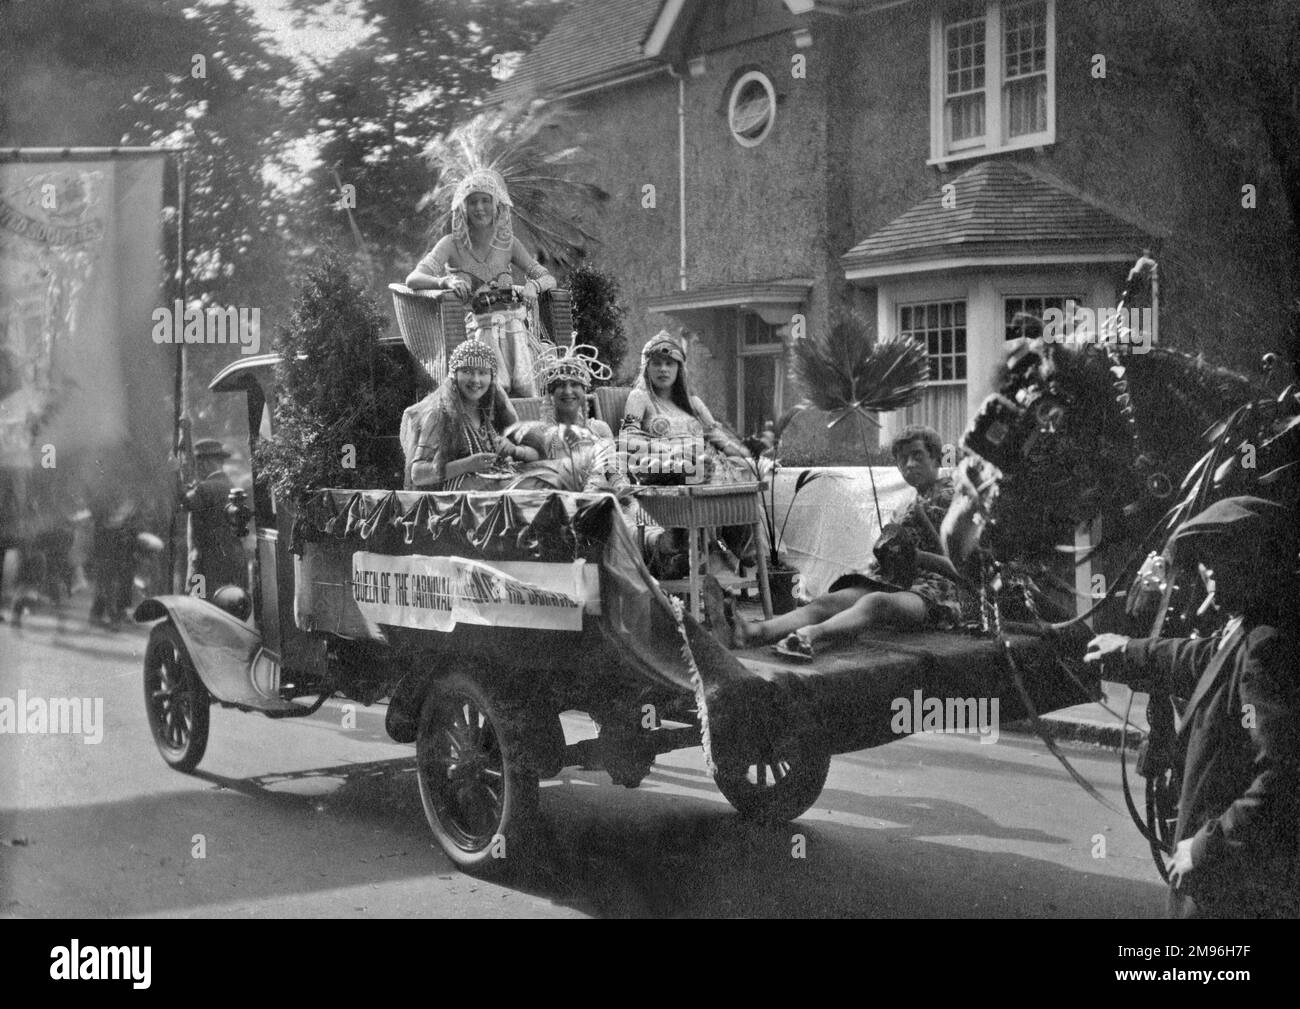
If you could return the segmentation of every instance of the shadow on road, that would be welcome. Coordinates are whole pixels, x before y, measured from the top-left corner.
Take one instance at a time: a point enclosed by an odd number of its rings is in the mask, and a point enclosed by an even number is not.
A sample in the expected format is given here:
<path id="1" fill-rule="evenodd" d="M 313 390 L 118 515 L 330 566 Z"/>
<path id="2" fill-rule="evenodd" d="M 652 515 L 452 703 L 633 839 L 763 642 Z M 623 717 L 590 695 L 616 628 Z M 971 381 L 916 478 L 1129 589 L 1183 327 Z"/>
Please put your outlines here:
<path id="1" fill-rule="evenodd" d="M 1058 916 L 1149 917 L 1163 911 L 1164 887 L 1096 873 L 1085 845 L 1077 852 L 1078 868 L 1020 855 L 984 852 L 943 842 L 943 835 L 1067 843 L 1045 832 L 1002 827 L 973 807 L 929 798 L 869 796 L 835 789 L 825 791 L 815 807 L 902 825 L 876 828 L 806 819 L 776 828 L 751 825 L 736 817 L 702 776 L 700 796 L 617 788 L 592 773 L 542 790 L 545 823 L 532 866 L 508 881 L 508 886 L 562 906 L 602 916 L 820 916 L 937 917 Z M 419 800 L 413 757 L 230 778 L 209 772 L 195 774 L 192 789 L 110 803 L 0 811 L 0 838 L 25 838 L 23 846 L 0 845 L 0 914 L 12 916 L 202 915 L 209 905 L 226 915 L 246 901 L 274 914 L 274 899 L 407 880 L 429 892 L 424 914 L 438 915 L 440 880 L 463 880 L 433 845 Z M 673 767 L 671 785 L 690 784 L 693 771 Z M 353 896 L 340 893 L 337 914 L 352 911 Z M 201 837 L 205 858 L 194 857 Z"/>

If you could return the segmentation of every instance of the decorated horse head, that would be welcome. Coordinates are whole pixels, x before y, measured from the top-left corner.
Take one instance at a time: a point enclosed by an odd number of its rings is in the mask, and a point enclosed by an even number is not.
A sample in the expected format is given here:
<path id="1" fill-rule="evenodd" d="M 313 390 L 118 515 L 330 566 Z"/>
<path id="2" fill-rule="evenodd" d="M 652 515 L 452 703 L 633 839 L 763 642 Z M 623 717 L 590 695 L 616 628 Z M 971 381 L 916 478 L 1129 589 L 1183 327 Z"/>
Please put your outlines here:
<path id="1" fill-rule="evenodd" d="M 1203 358 L 1162 347 L 1143 346 L 1103 331 L 1096 343 L 1066 344 L 1041 338 L 1014 342 L 996 384 L 963 437 L 964 456 L 955 475 L 957 493 L 942 529 L 943 544 L 955 566 L 973 574 L 983 558 L 1045 570 L 1063 552 L 1073 552 L 1076 527 L 1089 521 L 1100 535 L 1080 557 L 1108 568 L 1105 584 L 1112 590 L 1153 585 L 1160 579 L 1134 579 L 1145 556 L 1162 553 L 1173 529 L 1214 500 L 1235 494 L 1253 494 L 1291 503 L 1300 497 L 1300 405 L 1294 384 L 1276 396 L 1259 380 L 1207 363 Z M 1274 374 L 1281 370 L 1275 357 L 1268 362 Z M 1146 611 L 1130 598 L 1130 611 Z"/>
<path id="2" fill-rule="evenodd" d="M 1236 495 L 1264 497 L 1300 510 L 1300 400 L 1294 380 L 1277 394 L 1267 388 L 1284 370 L 1275 354 L 1266 357 L 1264 381 L 1208 364 L 1204 359 L 1162 347 L 1140 345 L 1103 331 L 1098 342 L 1072 346 L 1038 339 L 1014 343 L 996 384 L 962 439 L 967 452 L 954 475 L 956 494 L 940 530 L 950 560 L 986 588 L 996 588 L 1006 569 L 1028 569 L 1052 580 L 1052 560 L 1074 551 L 1075 529 L 1087 521 L 1099 535 L 1078 557 L 1104 569 L 1107 581 L 1090 608 L 1099 625 L 1141 635 L 1208 633 L 1223 621 L 1199 579 L 1171 567 L 1170 538 L 1178 527 L 1216 500 Z M 1156 868 L 1168 879 L 1162 855 L 1171 850 L 1180 774 L 1173 706 L 1168 697 L 1152 693 L 1147 709 L 1150 731 L 1137 763 L 1145 780 L 1146 816 L 1137 810 L 1124 772 L 1124 795 L 1132 818 L 1151 846 Z M 1155 265 L 1145 257 L 1129 276 L 1132 283 Z M 1057 576 L 1054 583 L 1075 604 L 1073 585 Z M 987 592 L 996 615 L 1001 593 Z M 1127 593 L 1126 607 L 1104 607 Z M 1062 622 L 1078 630 L 1080 617 Z"/>

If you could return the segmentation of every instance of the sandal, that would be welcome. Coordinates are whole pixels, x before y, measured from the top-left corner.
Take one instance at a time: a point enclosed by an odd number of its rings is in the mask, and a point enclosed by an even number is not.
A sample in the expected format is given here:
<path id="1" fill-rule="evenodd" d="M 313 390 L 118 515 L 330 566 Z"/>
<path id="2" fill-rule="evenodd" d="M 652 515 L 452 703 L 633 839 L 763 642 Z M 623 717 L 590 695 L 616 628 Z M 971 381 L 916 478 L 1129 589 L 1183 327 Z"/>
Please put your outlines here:
<path id="1" fill-rule="evenodd" d="M 780 655 L 804 662 L 811 662 L 814 658 L 813 648 L 811 643 L 799 635 L 797 631 L 791 633 L 777 643 L 772 646 L 773 651 Z"/>

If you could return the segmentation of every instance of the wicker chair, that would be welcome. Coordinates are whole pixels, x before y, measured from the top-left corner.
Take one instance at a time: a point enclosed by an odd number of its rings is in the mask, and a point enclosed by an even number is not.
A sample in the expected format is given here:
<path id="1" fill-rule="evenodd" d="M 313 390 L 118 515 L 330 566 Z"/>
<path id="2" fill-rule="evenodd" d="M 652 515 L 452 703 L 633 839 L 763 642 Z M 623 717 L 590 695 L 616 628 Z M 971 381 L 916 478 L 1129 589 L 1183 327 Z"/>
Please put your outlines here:
<path id="1" fill-rule="evenodd" d="M 531 397 L 527 398 L 512 398 L 511 403 L 515 410 L 519 421 L 540 421 L 542 417 L 541 409 L 543 401 L 543 397 Z"/>
<path id="2" fill-rule="evenodd" d="M 452 349 L 466 338 L 464 303 L 448 291 L 414 291 L 405 284 L 390 284 L 398 327 L 404 344 L 426 374 L 438 385 L 445 376 L 447 357 Z"/>
<path id="3" fill-rule="evenodd" d="M 594 392 L 596 407 L 595 416 L 610 426 L 616 436 L 622 420 L 623 411 L 631 391 L 630 387 L 608 386 L 598 387 Z"/>
<path id="4" fill-rule="evenodd" d="M 468 337 L 465 322 L 466 305 L 450 292 L 442 290 L 414 291 L 405 284 L 390 284 L 398 326 L 403 342 L 414 358 L 436 385 L 445 377 L 447 357 L 453 349 Z M 572 339 L 572 323 L 569 292 L 557 289 L 542 296 L 539 303 L 541 322 L 546 331 L 544 335 L 559 344 L 568 345 Z"/>

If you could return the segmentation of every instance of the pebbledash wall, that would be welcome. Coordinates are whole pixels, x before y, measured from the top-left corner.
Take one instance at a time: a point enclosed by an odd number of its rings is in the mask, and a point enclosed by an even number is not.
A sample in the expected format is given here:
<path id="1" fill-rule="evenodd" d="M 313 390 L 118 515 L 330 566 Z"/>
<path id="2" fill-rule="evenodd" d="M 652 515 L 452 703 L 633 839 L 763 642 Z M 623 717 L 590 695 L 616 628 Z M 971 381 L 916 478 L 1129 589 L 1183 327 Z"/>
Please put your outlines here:
<path id="1" fill-rule="evenodd" d="M 805 80 L 791 77 L 791 55 L 799 53 L 788 31 L 706 53 L 704 76 L 693 77 L 683 68 L 685 108 L 686 288 L 794 277 L 813 280 L 805 313 L 809 332 L 825 327 L 830 319 L 831 293 L 845 288 L 837 257 L 849 247 L 833 240 L 829 219 L 847 217 L 847 206 L 832 206 L 828 183 L 826 65 L 810 57 Z M 626 372 L 635 372 L 639 346 L 658 329 L 680 330 L 682 319 L 647 311 L 647 301 L 680 290 L 678 80 L 665 74 L 569 100 L 596 171 L 592 179 L 612 194 L 593 228 L 603 240 L 590 259 L 619 278 L 629 310 L 627 321 L 630 349 Z M 689 329 L 690 372 L 694 386 L 719 416 L 734 417 L 737 397 L 733 330 Z M 773 130 L 758 147 L 744 148 L 733 139 L 728 124 L 728 102 L 734 79 L 750 69 L 762 70 L 774 82 L 778 105 Z M 850 432 L 828 435 L 812 415 L 795 421 L 785 443 L 799 453 L 850 458 L 861 442 Z M 643 185 L 655 185 L 656 208 L 643 208 Z M 796 399 L 791 388 L 785 398 L 787 407 Z"/>
<path id="2" fill-rule="evenodd" d="M 1149 34 L 1154 0 L 1055 4 L 1055 142 L 1040 147 L 931 165 L 931 3 L 920 2 L 860 13 L 791 15 L 774 0 L 766 21 L 779 27 L 770 34 L 714 49 L 708 37 L 688 31 L 681 52 L 704 62 L 697 77 L 683 60 L 667 72 L 567 99 L 595 169 L 593 179 L 611 194 L 592 229 L 603 239 L 590 260 L 619 277 L 628 306 L 629 373 L 642 340 L 660 328 L 682 328 L 684 318 L 648 312 L 648 302 L 679 290 L 678 87 L 685 84 L 686 289 L 785 278 L 813 281 L 804 310 L 810 331 L 820 331 L 850 307 L 860 312 L 876 335 L 878 284 L 847 281 L 840 257 L 849 249 L 983 160 L 1007 160 L 1048 174 L 1151 235 L 1161 267 L 1160 341 L 1235 367 L 1253 368 L 1263 352 L 1278 349 L 1295 272 L 1285 258 L 1293 228 L 1273 166 L 1261 151 L 1248 172 L 1226 155 L 1227 145 L 1203 134 L 1184 95 L 1162 75 Z M 692 331 L 690 360 L 695 386 L 720 416 L 736 416 L 735 332 Z M 728 99 L 735 77 L 751 68 L 766 72 L 777 92 L 773 130 L 757 147 L 741 147 L 728 129 Z M 857 461 L 862 451 L 855 432 L 827 433 L 814 414 L 798 418 L 787 437 L 788 452 L 822 461 Z M 1113 263 L 1080 271 L 1078 288 L 1117 296 L 1129 264 Z M 1244 184 L 1256 186 L 1258 207 L 1242 208 Z M 1107 77 L 1093 77 L 1094 54 L 1107 57 Z M 985 376 L 971 375 L 971 397 L 983 396 Z M 790 74 L 795 54 L 805 56 L 805 78 Z M 643 207 L 644 185 L 655 186 L 655 208 Z M 812 44 L 799 48 L 792 30 L 809 31 Z M 969 336 L 1000 347 L 1000 332 Z M 785 406 L 798 398 L 787 384 Z"/>

